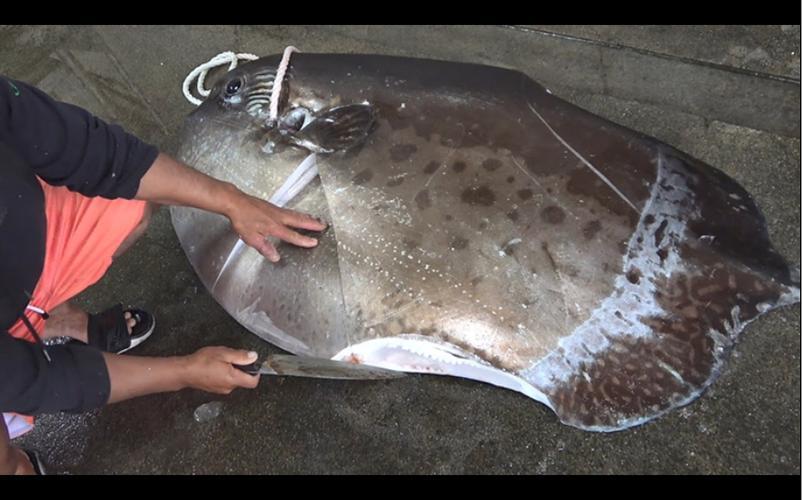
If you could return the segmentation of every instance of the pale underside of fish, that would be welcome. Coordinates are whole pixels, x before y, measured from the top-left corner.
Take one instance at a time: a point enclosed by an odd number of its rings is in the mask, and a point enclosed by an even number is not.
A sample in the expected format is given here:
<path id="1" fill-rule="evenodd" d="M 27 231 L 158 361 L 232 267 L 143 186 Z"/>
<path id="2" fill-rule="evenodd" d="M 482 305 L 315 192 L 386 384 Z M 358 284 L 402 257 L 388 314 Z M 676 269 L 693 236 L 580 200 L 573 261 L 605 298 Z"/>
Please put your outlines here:
<path id="1" fill-rule="evenodd" d="M 189 165 L 268 200 L 313 150 L 319 176 L 295 196 L 286 207 L 318 216 L 331 224 L 311 251 L 280 243 L 281 262 L 273 265 L 250 247 L 232 254 L 238 237 L 224 217 L 189 208 L 172 208 L 174 227 L 192 265 L 216 300 L 248 330 L 292 353 L 345 360 L 399 370 L 470 378 L 518 391 L 550 407 L 565 424 L 589 430 L 612 431 L 640 424 L 695 399 L 717 376 L 744 326 L 770 309 L 799 302 L 799 272 L 772 248 L 764 219 L 749 193 L 724 173 L 665 144 L 601 118 L 561 100 L 520 72 L 487 66 L 383 56 L 314 54 L 293 54 L 281 101 L 283 134 L 265 120 L 278 55 L 243 65 L 221 77 L 210 96 L 186 121 L 178 156 Z M 338 150 L 338 145 L 363 132 L 365 138 Z M 349 104 L 371 110 L 367 118 Z"/>

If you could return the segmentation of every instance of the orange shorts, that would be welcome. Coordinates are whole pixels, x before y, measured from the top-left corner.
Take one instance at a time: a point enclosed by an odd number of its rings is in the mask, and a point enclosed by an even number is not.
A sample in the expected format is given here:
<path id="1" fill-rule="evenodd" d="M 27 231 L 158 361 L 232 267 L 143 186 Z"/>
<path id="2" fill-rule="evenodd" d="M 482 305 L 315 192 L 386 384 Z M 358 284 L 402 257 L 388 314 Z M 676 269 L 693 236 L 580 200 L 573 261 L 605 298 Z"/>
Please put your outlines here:
<path id="1" fill-rule="evenodd" d="M 112 257 L 125 239 L 142 222 L 146 207 L 145 201 L 120 199 L 112 200 L 99 197 L 90 198 L 62 187 L 52 186 L 38 179 L 44 193 L 46 224 L 46 246 L 43 270 L 28 305 L 48 312 L 64 303 L 98 281 L 106 273 L 112 262 Z M 45 330 L 47 321 L 34 310 L 28 309 L 25 314 L 41 337 Z M 19 319 L 9 331 L 12 336 L 32 342 L 36 340 Z M 7 424 L 14 421 L 13 414 L 5 414 Z M 29 417 L 22 417 L 29 425 L 34 420 Z M 18 429 L 12 436 L 21 434 Z M 23 422 L 17 421 L 15 429 Z"/>

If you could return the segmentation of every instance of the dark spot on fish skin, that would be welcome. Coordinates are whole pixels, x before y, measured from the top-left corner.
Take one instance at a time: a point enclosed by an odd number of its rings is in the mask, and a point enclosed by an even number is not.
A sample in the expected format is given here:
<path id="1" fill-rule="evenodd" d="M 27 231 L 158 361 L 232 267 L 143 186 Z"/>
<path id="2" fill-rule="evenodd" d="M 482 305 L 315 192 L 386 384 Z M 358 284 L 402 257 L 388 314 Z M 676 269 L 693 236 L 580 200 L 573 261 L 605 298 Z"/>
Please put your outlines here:
<path id="1" fill-rule="evenodd" d="M 477 187 L 471 187 L 462 192 L 461 198 L 462 202 L 472 205 L 492 206 L 495 202 L 496 197 L 493 191 L 485 185 Z"/>
<path id="2" fill-rule="evenodd" d="M 547 193 L 551 194 L 553 193 L 553 189 L 549 187 L 546 188 Z"/>
<path id="3" fill-rule="evenodd" d="M 441 302 L 437 301 L 435 302 L 433 302 L 430 304 L 432 307 L 441 308 L 443 307 L 443 304 Z"/>
<path id="4" fill-rule="evenodd" d="M 623 316 L 621 312 L 621 311 L 616 310 L 614 314 L 615 314 L 615 316 L 621 319 L 623 319 Z"/>
<path id="5" fill-rule="evenodd" d="M 412 125 L 411 120 L 412 116 L 408 116 L 408 113 L 401 114 L 397 108 L 397 105 L 388 105 L 380 103 L 374 103 L 379 115 L 387 119 L 387 121 L 392 130 L 398 130 L 406 128 Z"/>
<path id="6" fill-rule="evenodd" d="M 357 174 L 352 178 L 352 182 L 357 185 L 361 185 L 364 184 L 372 179 L 374 175 L 373 171 L 370 169 L 365 169 Z"/>
<path id="7" fill-rule="evenodd" d="M 541 211 L 541 218 L 546 222 L 552 224 L 558 224 L 563 222 L 566 216 L 564 211 L 560 208 L 556 206 L 552 205 L 552 206 L 547 207 Z"/>
<path id="8" fill-rule="evenodd" d="M 607 263 L 603 263 L 602 265 L 602 269 L 604 272 L 608 272 L 610 268 L 610 267 Z"/>
<path id="9" fill-rule="evenodd" d="M 390 152 L 390 156 L 393 162 L 399 162 L 407 160 L 417 151 L 417 146 L 410 144 L 399 144 L 391 147 Z"/>
<path id="10" fill-rule="evenodd" d="M 391 187 L 396 187 L 400 185 L 404 182 L 405 178 L 404 176 L 397 176 L 399 177 L 391 178 L 386 184 L 386 186 Z"/>
<path id="11" fill-rule="evenodd" d="M 516 222 L 519 218 L 519 214 L 517 210 L 512 210 L 506 214 L 508 218 L 514 222 Z"/>
<path id="12" fill-rule="evenodd" d="M 650 225 L 655 222 L 655 219 L 653 215 L 652 214 L 648 214 L 644 217 L 643 221 L 646 226 Z"/>
<path id="13" fill-rule="evenodd" d="M 474 278 L 470 282 L 472 286 L 475 287 L 482 281 L 483 281 L 483 277 L 479 276 Z"/>
<path id="14" fill-rule="evenodd" d="M 655 246 L 660 246 L 660 242 L 661 243 L 664 236 L 664 232 L 667 226 L 668 221 L 667 220 L 663 220 L 654 234 L 655 242 Z"/>
<path id="15" fill-rule="evenodd" d="M 454 217 L 449 214 L 445 214 L 444 218 L 448 221 L 452 221 Z"/>
<path id="16" fill-rule="evenodd" d="M 466 239 L 458 236 L 453 238 L 450 244 L 450 248 L 457 250 L 462 250 L 468 247 L 469 241 Z"/>
<path id="17" fill-rule="evenodd" d="M 599 220 L 592 220 L 587 223 L 583 226 L 582 231 L 584 237 L 589 240 L 594 238 L 598 232 L 603 228 Z"/>
<path id="18" fill-rule="evenodd" d="M 430 199 L 428 190 L 424 189 L 417 194 L 414 199 L 417 205 L 420 210 L 424 210 L 430 207 L 432 203 Z"/>
<path id="19" fill-rule="evenodd" d="M 591 199 L 603 206 L 605 210 L 613 213 L 613 214 L 626 217 L 633 226 L 639 222 L 638 210 L 629 205 L 628 199 L 637 204 L 640 197 L 649 197 L 648 189 L 643 187 L 640 175 L 648 174 L 643 170 L 650 167 L 638 167 L 633 165 L 625 171 L 629 172 L 625 175 L 623 170 L 613 169 L 602 161 L 597 165 L 609 170 L 606 176 L 608 181 L 625 195 L 620 195 L 613 189 L 605 183 L 604 177 L 599 175 L 588 168 L 578 168 L 571 171 L 565 187 L 568 193 Z M 635 150 L 627 149 L 633 154 L 638 154 Z M 611 151 L 609 154 L 618 154 Z"/>
<path id="20" fill-rule="evenodd" d="M 499 160 L 492 158 L 490 158 L 483 161 L 482 167 L 489 172 L 492 172 L 501 168 L 503 164 Z"/>
<path id="21" fill-rule="evenodd" d="M 506 178 L 506 182 L 509 183 L 513 183 L 515 181 L 515 177 L 514 176 L 510 176 Z"/>
<path id="22" fill-rule="evenodd" d="M 436 161 L 431 161 L 424 167 L 423 172 L 427 174 L 432 174 L 438 170 L 440 166 L 440 163 Z"/>
<path id="23" fill-rule="evenodd" d="M 483 230 L 487 228 L 488 224 L 487 222 L 483 221 L 481 221 L 478 226 L 479 231 L 480 230 Z"/>
<path id="24" fill-rule="evenodd" d="M 405 245 L 406 250 L 411 251 L 419 248 L 420 245 L 419 242 L 405 238 L 403 241 L 404 247 Z"/>
<path id="25" fill-rule="evenodd" d="M 660 248 L 657 252 L 657 254 L 661 261 L 661 265 L 664 262 L 667 257 L 668 252 L 666 248 Z"/>
<path id="26" fill-rule="evenodd" d="M 530 189 L 522 189 L 517 191 L 517 194 L 520 199 L 525 201 L 526 200 L 530 199 L 533 195 L 533 191 Z"/>
<path id="27" fill-rule="evenodd" d="M 566 265 L 564 268 L 564 273 L 568 276 L 574 278 L 576 278 L 579 274 L 579 270 L 575 267 L 571 265 Z"/>
<path id="28" fill-rule="evenodd" d="M 464 171 L 467 167 L 466 163 L 462 161 L 456 161 L 452 166 L 453 171 L 456 173 L 460 173 Z"/>
<path id="29" fill-rule="evenodd" d="M 633 267 L 627 272 L 626 276 L 629 282 L 633 284 L 638 284 L 640 280 L 641 274 L 640 270 L 637 268 Z"/>

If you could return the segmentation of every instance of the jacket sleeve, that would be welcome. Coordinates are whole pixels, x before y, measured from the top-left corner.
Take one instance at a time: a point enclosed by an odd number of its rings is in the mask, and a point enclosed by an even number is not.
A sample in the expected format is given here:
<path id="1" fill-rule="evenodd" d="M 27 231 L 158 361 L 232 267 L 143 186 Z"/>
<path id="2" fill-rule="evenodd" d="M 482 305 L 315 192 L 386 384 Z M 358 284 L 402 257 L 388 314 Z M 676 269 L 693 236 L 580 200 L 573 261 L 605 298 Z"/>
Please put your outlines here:
<path id="1" fill-rule="evenodd" d="M 47 347 L 51 362 L 45 359 L 40 345 L 14 338 L 4 332 L 0 332 L 0 411 L 31 415 L 59 412 L 82 412 L 105 405 L 110 397 L 110 379 L 105 361 L 100 351 L 88 346 L 75 344 L 55 345 Z"/>
<path id="2" fill-rule="evenodd" d="M 138 139 L 119 126 L 106 123 L 82 108 L 54 100 L 42 91 L 25 83 L 0 76 L 0 140 L 15 150 L 40 177 L 49 184 L 65 186 L 86 196 L 100 196 L 106 198 L 133 198 L 138 190 L 140 181 L 158 156 L 157 148 Z"/>

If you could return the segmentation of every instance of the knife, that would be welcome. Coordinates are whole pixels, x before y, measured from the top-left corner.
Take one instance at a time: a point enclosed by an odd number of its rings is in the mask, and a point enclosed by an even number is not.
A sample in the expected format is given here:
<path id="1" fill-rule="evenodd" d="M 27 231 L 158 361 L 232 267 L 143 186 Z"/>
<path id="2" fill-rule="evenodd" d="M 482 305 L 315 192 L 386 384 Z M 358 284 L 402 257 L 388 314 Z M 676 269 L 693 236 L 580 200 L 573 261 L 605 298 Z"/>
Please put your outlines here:
<path id="1" fill-rule="evenodd" d="M 296 376 L 317 378 L 351 380 L 364 379 L 389 379 L 405 377 L 407 373 L 369 366 L 322 358 L 277 354 L 268 356 L 264 362 L 257 362 L 247 365 L 232 365 L 236 368 L 251 375 L 261 374 L 285 376 Z"/>

